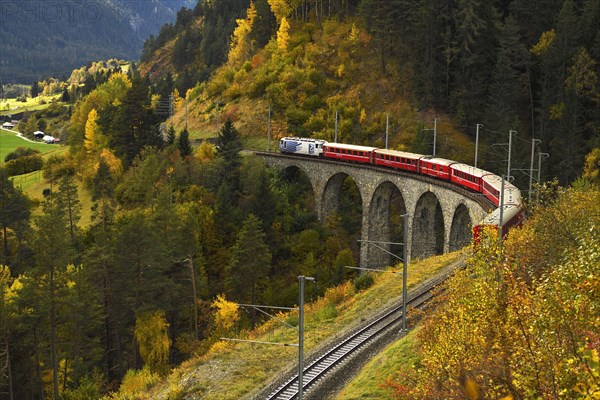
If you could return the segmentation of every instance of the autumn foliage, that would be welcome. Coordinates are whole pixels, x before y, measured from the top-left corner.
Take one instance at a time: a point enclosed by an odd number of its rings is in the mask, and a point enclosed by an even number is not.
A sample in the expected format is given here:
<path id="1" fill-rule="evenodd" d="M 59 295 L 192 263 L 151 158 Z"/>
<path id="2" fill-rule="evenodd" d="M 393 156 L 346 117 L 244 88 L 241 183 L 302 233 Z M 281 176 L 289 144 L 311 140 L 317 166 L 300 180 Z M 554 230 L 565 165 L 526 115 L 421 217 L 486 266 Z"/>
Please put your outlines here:
<path id="1" fill-rule="evenodd" d="M 464 270 L 458 271 L 447 287 L 445 301 L 426 321 L 420 335 L 420 362 L 412 375 L 396 376 L 388 382 L 398 399 L 450 399 L 457 398 L 480 399 L 528 399 L 532 398 L 555 399 L 591 399 L 600 397 L 600 319 L 597 314 L 600 304 L 600 242 L 598 205 L 600 201 L 600 190 L 587 186 L 583 189 L 564 189 L 556 201 L 541 207 L 522 229 L 513 231 L 501 248 L 495 232 L 488 232 L 488 239 L 482 249 L 470 257 Z"/>

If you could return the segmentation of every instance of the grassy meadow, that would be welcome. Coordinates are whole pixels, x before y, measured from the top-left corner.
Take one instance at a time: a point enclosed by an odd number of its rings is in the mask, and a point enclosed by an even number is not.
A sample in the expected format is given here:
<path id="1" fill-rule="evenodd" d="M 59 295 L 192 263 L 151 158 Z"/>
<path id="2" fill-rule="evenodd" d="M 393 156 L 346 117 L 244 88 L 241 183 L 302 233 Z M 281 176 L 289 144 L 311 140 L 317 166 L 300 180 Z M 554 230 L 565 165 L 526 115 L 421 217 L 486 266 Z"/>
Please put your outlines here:
<path id="1" fill-rule="evenodd" d="M 36 111 L 44 109 L 48 107 L 48 105 L 54 101 L 58 101 L 62 94 L 56 94 L 47 96 L 45 95 L 40 95 L 34 98 L 27 97 L 25 102 L 20 101 L 15 98 L 8 98 L 0 100 L 0 115 L 6 115 L 15 114 L 26 111 Z"/>
<path id="2" fill-rule="evenodd" d="M 0 129 L 0 165 L 4 162 L 6 155 L 13 151 L 18 147 L 32 148 L 38 150 L 44 155 L 59 154 L 66 151 L 66 147 L 58 145 L 39 142 L 31 142 L 17 136 L 16 136 L 15 132 L 8 130 Z"/>

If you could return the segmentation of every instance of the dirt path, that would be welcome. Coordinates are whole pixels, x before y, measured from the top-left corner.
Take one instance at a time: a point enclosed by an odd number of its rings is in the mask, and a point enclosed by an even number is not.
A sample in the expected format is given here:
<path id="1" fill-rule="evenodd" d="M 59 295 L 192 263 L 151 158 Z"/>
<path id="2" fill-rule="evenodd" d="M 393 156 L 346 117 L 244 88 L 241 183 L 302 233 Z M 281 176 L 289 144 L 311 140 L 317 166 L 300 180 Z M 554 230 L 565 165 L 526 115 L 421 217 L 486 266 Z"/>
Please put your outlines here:
<path id="1" fill-rule="evenodd" d="M 21 132 L 16 132 L 18 131 L 2 128 L 0 128 L 2 130 L 8 132 L 14 133 L 15 135 L 15 136 L 19 137 L 24 140 L 33 143 L 44 143 L 42 142 L 38 142 L 25 137 Z"/>

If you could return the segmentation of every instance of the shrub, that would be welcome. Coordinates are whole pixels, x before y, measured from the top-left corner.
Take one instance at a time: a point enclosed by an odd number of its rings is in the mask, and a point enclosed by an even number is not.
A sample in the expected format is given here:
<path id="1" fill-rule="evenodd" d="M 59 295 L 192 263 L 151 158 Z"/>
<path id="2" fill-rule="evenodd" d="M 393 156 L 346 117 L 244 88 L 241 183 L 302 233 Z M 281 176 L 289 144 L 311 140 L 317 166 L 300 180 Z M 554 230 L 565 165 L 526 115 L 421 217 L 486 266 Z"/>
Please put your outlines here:
<path id="1" fill-rule="evenodd" d="M 8 176 L 12 176 L 19 175 L 39 170 L 44 166 L 42 156 L 35 154 L 34 155 L 26 156 L 15 159 L 5 163 L 5 169 L 7 172 Z"/>
<path id="2" fill-rule="evenodd" d="M 315 322 L 320 322 L 330 320 L 338 316 L 339 313 L 334 303 L 328 303 L 323 307 L 318 310 L 314 317 Z"/>
<path id="3" fill-rule="evenodd" d="M 12 160 L 15 160 L 22 157 L 29 156 L 36 154 L 40 154 L 40 151 L 32 148 L 21 147 L 17 147 L 14 151 L 7 154 L 4 160 L 6 162 L 8 162 Z"/>
<path id="4" fill-rule="evenodd" d="M 141 394 L 160 381 L 159 375 L 151 372 L 148 367 L 141 370 L 128 370 L 122 382 L 118 393 L 111 394 L 109 398 L 115 400 L 122 400 L 140 398 Z"/>
<path id="5" fill-rule="evenodd" d="M 374 283 L 374 279 L 372 275 L 373 274 L 362 274 L 357 278 L 353 281 L 356 292 L 361 291 L 367 289 L 373 285 Z"/>

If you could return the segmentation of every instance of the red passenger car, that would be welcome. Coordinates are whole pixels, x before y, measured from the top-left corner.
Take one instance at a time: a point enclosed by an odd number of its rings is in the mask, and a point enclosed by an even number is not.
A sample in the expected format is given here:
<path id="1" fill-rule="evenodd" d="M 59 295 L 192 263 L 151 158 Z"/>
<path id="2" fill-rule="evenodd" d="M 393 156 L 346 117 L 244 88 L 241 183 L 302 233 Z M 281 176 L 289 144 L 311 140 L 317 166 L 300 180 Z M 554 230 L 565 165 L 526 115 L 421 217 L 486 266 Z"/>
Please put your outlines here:
<path id="1" fill-rule="evenodd" d="M 451 173 L 450 180 L 454 183 L 471 189 L 478 192 L 482 192 L 482 178 L 487 175 L 491 175 L 492 174 L 484 170 L 479 169 L 469 165 L 460 163 L 456 163 L 451 165 Z"/>
<path id="2" fill-rule="evenodd" d="M 374 151 L 374 163 L 377 165 L 413 172 L 417 172 L 418 170 L 419 159 L 423 157 L 423 155 L 386 149 L 378 149 Z"/>
<path id="3" fill-rule="evenodd" d="M 362 163 L 373 163 L 373 153 L 377 148 L 373 147 L 334 143 L 329 142 L 323 146 L 323 156 L 327 158 Z"/>
<path id="4" fill-rule="evenodd" d="M 455 161 L 439 158 L 421 158 L 419 161 L 419 173 L 427 175 L 446 180 L 450 180 L 451 169 L 450 168 L 451 165 L 456 163 Z"/>

